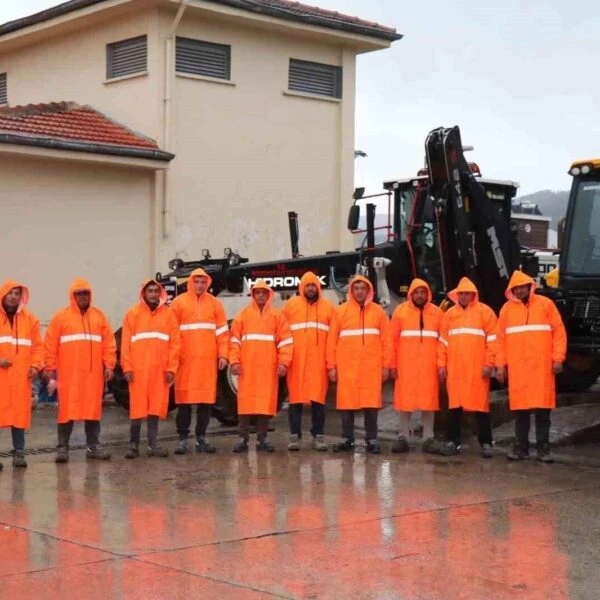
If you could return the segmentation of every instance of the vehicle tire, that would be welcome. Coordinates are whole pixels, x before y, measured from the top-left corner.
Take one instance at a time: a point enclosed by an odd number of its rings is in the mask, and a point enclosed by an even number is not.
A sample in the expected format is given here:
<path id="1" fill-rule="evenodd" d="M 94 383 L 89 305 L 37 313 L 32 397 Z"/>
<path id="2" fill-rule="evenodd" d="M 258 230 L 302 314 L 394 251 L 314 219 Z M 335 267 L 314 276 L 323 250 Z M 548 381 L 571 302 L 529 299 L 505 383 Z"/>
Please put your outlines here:
<path id="1" fill-rule="evenodd" d="M 583 392 L 596 383 L 600 374 L 600 356 L 590 351 L 582 353 L 568 353 L 563 367 L 563 371 L 557 378 L 557 388 L 559 392 Z"/>

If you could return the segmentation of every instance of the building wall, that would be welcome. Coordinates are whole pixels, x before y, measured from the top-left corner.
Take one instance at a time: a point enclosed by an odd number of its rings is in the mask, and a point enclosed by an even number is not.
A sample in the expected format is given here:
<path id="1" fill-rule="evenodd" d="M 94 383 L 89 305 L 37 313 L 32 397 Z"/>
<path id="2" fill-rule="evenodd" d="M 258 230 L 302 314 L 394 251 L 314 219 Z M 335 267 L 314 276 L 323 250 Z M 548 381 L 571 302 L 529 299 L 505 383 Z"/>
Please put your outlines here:
<path id="1" fill-rule="evenodd" d="M 517 228 L 519 240 L 522 245 L 532 248 L 548 248 L 548 234 L 550 223 L 549 221 L 528 219 L 524 216 L 519 216 L 513 215 L 512 218 L 517 224 Z"/>
<path id="2" fill-rule="evenodd" d="M 137 299 L 139 284 L 152 272 L 151 251 L 153 240 L 152 193 L 153 172 L 113 166 L 91 165 L 30 157 L 12 157 L 5 154 L 0 157 L 0 221 L 2 228 L 0 239 L 0 282 L 10 278 L 19 280 L 30 287 L 32 296 L 30 306 L 43 323 L 47 322 L 55 311 L 67 304 L 69 284 L 75 276 L 88 278 L 93 286 L 93 302 L 106 312 L 115 328 L 120 326 L 125 310 Z"/>

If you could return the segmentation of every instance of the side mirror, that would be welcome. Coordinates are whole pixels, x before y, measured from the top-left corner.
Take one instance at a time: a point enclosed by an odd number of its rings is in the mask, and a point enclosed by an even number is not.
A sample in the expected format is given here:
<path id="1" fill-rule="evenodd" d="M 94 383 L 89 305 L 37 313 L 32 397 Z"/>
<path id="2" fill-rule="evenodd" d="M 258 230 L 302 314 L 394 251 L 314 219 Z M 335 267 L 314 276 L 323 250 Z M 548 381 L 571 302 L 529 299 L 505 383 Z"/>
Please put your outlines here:
<path id="1" fill-rule="evenodd" d="M 360 206 L 355 204 L 350 207 L 349 211 L 348 216 L 347 226 L 350 231 L 354 231 L 359 228 L 360 212 Z"/>
<path id="2" fill-rule="evenodd" d="M 566 229 L 566 217 L 562 217 L 558 222 L 557 227 L 557 244 L 558 250 L 562 249 L 564 244 L 564 240 Z"/>

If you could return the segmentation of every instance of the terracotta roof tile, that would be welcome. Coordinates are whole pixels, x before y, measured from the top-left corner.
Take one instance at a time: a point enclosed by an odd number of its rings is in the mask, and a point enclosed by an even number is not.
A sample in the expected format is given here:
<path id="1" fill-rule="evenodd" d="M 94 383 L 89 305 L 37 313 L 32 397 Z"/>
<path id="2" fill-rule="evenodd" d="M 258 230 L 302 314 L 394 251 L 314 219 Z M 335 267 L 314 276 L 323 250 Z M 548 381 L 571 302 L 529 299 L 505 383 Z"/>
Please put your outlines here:
<path id="1" fill-rule="evenodd" d="M 155 141 L 134 132 L 122 125 L 111 120 L 106 116 L 90 107 L 70 102 L 39 104 L 4 108 L 0 108 L 0 132 L 28 138 L 47 138 L 121 147 L 160 150 Z"/>

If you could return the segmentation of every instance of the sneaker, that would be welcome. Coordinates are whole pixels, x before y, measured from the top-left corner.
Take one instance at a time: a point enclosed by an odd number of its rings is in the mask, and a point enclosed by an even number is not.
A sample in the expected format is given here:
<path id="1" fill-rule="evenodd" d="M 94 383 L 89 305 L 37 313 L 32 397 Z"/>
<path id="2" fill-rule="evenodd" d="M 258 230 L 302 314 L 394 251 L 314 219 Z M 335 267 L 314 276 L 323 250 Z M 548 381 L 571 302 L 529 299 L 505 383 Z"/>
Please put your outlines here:
<path id="1" fill-rule="evenodd" d="M 188 444 L 187 440 L 180 440 L 175 450 L 174 449 L 174 454 L 179 455 L 184 455 L 188 453 Z"/>
<path id="2" fill-rule="evenodd" d="M 13 467 L 16 468 L 26 468 L 27 466 L 27 462 L 25 458 L 24 452 L 21 450 L 20 451 L 16 451 L 14 452 L 13 461 Z"/>
<path id="3" fill-rule="evenodd" d="M 131 443 L 125 455 L 124 454 L 124 458 L 129 459 L 134 459 L 138 457 L 139 453 L 138 444 L 134 443 Z"/>
<path id="4" fill-rule="evenodd" d="M 289 440 L 288 447 L 288 451 L 291 451 L 296 452 L 300 450 L 300 439 L 298 435 L 296 434 L 291 434 Z"/>
<path id="5" fill-rule="evenodd" d="M 249 447 L 248 444 L 248 440 L 242 437 L 240 437 L 237 442 L 234 446 L 232 451 L 235 453 L 243 453 L 248 452 Z"/>
<path id="6" fill-rule="evenodd" d="M 424 440 L 422 446 L 422 452 L 429 454 L 443 454 L 443 448 L 444 444 L 433 437 L 431 437 Z"/>
<path id="7" fill-rule="evenodd" d="M 493 452 L 492 445 L 490 444 L 483 444 L 481 450 L 481 454 L 483 458 L 488 459 L 492 458 L 493 456 Z"/>
<path id="8" fill-rule="evenodd" d="M 367 440 L 366 443 L 366 453 L 373 454 L 379 454 L 381 453 L 381 449 L 379 443 L 375 440 Z"/>
<path id="9" fill-rule="evenodd" d="M 148 446 L 146 450 L 147 457 L 152 457 L 165 458 L 169 456 L 169 451 L 165 448 L 164 448 L 157 443 L 152 446 Z"/>
<path id="10" fill-rule="evenodd" d="M 529 458 L 529 451 L 524 448 L 521 444 L 514 443 L 511 449 L 507 455 L 507 459 L 511 461 L 517 461 L 524 460 Z"/>
<path id="11" fill-rule="evenodd" d="M 55 459 L 55 463 L 59 464 L 64 463 L 68 463 L 69 461 L 69 453 L 68 448 L 64 447 L 58 447 Z"/>
<path id="12" fill-rule="evenodd" d="M 342 442 L 334 445 L 333 450 L 335 453 L 346 452 L 353 452 L 355 447 L 354 440 L 346 439 Z"/>
<path id="13" fill-rule="evenodd" d="M 109 460 L 111 457 L 110 453 L 106 452 L 100 445 L 93 447 L 88 447 L 86 453 L 86 457 L 90 459 L 99 460 Z"/>
<path id="14" fill-rule="evenodd" d="M 328 447 L 326 443 L 325 442 L 325 436 L 323 435 L 317 435 L 313 437 L 312 448 L 317 451 L 323 452 L 327 452 L 328 451 Z"/>
<path id="15" fill-rule="evenodd" d="M 195 446 L 195 451 L 199 453 L 209 453 L 211 454 L 216 452 L 216 448 L 212 445 L 206 441 L 204 437 L 198 437 Z"/>
<path id="16" fill-rule="evenodd" d="M 554 459 L 550 451 L 550 444 L 540 444 L 537 448 L 537 453 L 536 460 L 540 462 L 547 463 L 553 463 Z"/>
<path id="17" fill-rule="evenodd" d="M 391 449 L 392 453 L 405 453 L 409 452 L 409 446 L 408 442 L 404 436 L 400 436 L 396 442 L 392 445 Z"/>
<path id="18" fill-rule="evenodd" d="M 273 453 L 275 450 L 274 446 L 265 438 L 264 439 L 257 441 L 257 446 L 256 444 L 257 451 L 262 452 Z"/>
<path id="19" fill-rule="evenodd" d="M 461 446 L 456 444 L 453 442 L 448 442 L 444 444 L 441 444 L 439 449 L 440 451 L 439 453 L 444 456 L 456 456 L 460 454 L 461 450 Z"/>

